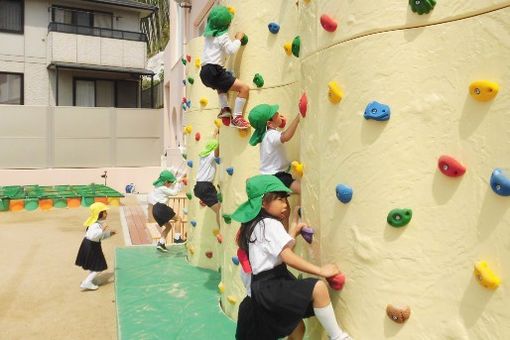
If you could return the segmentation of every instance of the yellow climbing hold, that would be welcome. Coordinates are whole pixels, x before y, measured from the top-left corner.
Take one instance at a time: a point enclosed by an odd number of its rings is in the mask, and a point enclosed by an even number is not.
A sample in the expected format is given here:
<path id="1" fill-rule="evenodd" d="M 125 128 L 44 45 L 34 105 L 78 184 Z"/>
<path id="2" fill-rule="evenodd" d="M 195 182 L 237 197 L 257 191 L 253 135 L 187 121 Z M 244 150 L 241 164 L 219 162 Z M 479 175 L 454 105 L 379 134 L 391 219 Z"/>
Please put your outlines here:
<path id="1" fill-rule="evenodd" d="M 328 93 L 329 100 L 333 103 L 336 104 L 340 102 L 342 100 L 343 96 L 343 92 L 336 82 L 332 81 L 328 83 L 329 90 Z"/>
<path id="2" fill-rule="evenodd" d="M 222 120 L 220 119 L 216 119 L 215 118 L 214 123 L 217 128 L 220 128 L 222 123 Z"/>
<path id="3" fill-rule="evenodd" d="M 204 97 L 200 98 L 199 102 L 202 107 L 207 106 L 208 102 L 208 99 Z"/>
<path id="4" fill-rule="evenodd" d="M 212 232 L 215 237 L 220 233 L 220 230 L 218 228 L 214 228 L 213 230 L 212 228 Z"/>
<path id="5" fill-rule="evenodd" d="M 183 130 L 184 134 L 191 134 L 192 130 L 192 126 L 190 125 L 186 125 L 188 126 L 185 126 Z"/>
<path id="6" fill-rule="evenodd" d="M 226 6 L 228 11 L 233 15 L 235 15 L 236 11 L 234 7 L 230 6 Z"/>
<path id="7" fill-rule="evenodd" d="M 472 97 L 476 100 L 486 102 L 484 101 L 489 101 L 493 99 L 497 95 L 499 90 L 499 86 L 497 83 L 483 80 L 479 81 L 476 81 L 470 84 L 469 88 L 469 92 Z"/>
<path id="8" fill-rule="evenodd" d="M 474 274 L 476 278 L 477 278 L 481 285 L 487 288 L 492 289 L 496 289 L 499 285 L 501 281 L 499 277 L 489 268 L 486 261 L 480 261 L 475 264 Z"/>
<path id="9" fill-rule="evenodd" d="M 301 177 L 303 176 L 303 164 L 298 162 L 299 161 L 294 161 L 292 162 L 291 163 L 291 171 L 294 172 L 295 175 L 300 178 Z"/>
<path id="10" fill-rule="evenodd" d="M 218 287 L 218 291 L 221 293 L 223 293 L 225 289 L 224 285 L 222 281 L 220 281 L 220 282 L 217 287 Z"/>
<path id="11" fill-rule="evenodd" d="M 237 302 L 237 298 L 235 296 L 231 295 L 227 296 L 227 298 L 228 302 L 232 304 L 236 304 Z"/>
<path id="12" fill-rule="evenodd" d="M 191 255 L 194 255 L 195 251 L 194 246 L 190 244 L 187 245 L 188 250 Z"/>
<path id="13" fill-rule="evenodd" d="M 247 128 L 245 129 L 240 129 L 238 130 L 239 132 L 240 137 L 244 138 L 250 136 L 251 132 L 251 128 Z"/>
<path id="14" fill-rule="evenodd" d="M 198 68 L 202 67 L 201 66 L 201 59 L 197 57 L 195 60 L 195 66 Z"/>
<path id="15" fill-rule="evenodd" d="M 292 44 L 291 42 L 286 42 L 283 47 L 285 51 L 288 56 L 292 55 Z"/>

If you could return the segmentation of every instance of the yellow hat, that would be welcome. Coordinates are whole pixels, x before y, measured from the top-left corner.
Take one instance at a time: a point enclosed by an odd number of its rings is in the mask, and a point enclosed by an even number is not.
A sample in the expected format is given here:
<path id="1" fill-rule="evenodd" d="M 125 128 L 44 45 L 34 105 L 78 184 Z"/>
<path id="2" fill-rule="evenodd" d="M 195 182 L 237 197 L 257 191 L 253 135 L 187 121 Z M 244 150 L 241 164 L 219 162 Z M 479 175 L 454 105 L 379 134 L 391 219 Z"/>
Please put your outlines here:
<path id="1" fill-rule="evenodd" d="M 83 225 L 87 227 L 96 222 L 98 219 L 100 213 L 109 209 L 109 207 L 103 203 L 101 202 L 96 202 L 92 204 L 91 204 L 89 208 L 90 208 L 90 214 L 89 218 L 85 221 Z"/>

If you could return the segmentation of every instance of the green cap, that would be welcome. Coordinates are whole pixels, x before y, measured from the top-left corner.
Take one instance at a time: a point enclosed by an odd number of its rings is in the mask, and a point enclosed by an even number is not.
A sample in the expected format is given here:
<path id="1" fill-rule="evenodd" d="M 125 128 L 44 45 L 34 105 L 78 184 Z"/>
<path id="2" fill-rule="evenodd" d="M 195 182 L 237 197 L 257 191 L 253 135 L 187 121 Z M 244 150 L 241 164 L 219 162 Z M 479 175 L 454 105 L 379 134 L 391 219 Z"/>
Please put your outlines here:
<path id="1" fill-rule="evenodd" d="M 292 191 L 288 188 L 276 177 L 272 175 L 258 175 L 250 178 L 246 181 L 246 191 L 248 198 L 248 200 L 240 206 L 237 209 L 231 216 L 231 218 L 239 222 L 243 223 L 251 221 L 257 216 L 262 208 L 262 202 L 264 194 L 271 192 L 282 192 L 291 193 Z"/>
<path id="2" fill-rule="evenodd" d="M 212 139 L 208 141 L 204 149 L 204 150 L 199 153 L 199 157 L 205 157 L 218 148 L 219 144 L 218 140 L 214 139 Z"/>
<path id="3" fill-rule="evenodd" d="M 153 184 L 155 187 L 159 187 L 163 185 L 167 182 L 174 182 L 177 180 L 176 179 L 172 172 L 168 171 L 169 170 L 165 170 L 161 172 L 157 180 L 153 182 Z"/>
<path id="4" fill-rule="evenodd" d="M 267 130 L 267 122 L 272 119 L 279 109 L 279 105 L 259 104 L 253 108 L 250 112 L 248 116 L 249 121 L 251 125 L 255 130 L 252 135 L 249 141 L 250 145 L 255 146 L 261 142 Z"/>
<path id="5" fill-rule="evenodd" d="M 228 10 L 225 6 L 217 6 L 213 7 L 207 19 L 207 23 L 204 32 L 204 37 L 215 37 L 227 32 L 228 29 L 232 20 L 233 16 Z"/>

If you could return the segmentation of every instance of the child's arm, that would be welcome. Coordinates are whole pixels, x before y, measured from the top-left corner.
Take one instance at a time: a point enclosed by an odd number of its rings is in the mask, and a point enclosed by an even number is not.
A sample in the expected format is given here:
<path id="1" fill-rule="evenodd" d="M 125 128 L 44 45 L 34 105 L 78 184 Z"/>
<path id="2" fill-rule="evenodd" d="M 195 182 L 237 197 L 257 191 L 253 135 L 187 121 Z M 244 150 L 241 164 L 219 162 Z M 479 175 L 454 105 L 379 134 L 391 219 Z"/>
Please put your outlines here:
<path id="1" fill-rule="evenodd" d="M 280 255 L 285 263 L 293 268 L 310 274 L 328 278 L 340 273 L 340 272 L 337 266 L 332 264 L 327 264 L 321 267 L 315 265 L 305 260 L 299 256 L 294 253 L 288 245 L 281 251 Z"/>
<path id="2" fill-rule="evenodd" d="M 285 131 L 281 133 L 280 139 L 282 143 L 284 143 L 290 140 L 294 135 L 297 129 L 300 119 L 301 115 L 297 114 L 293 121 L 290 123 L 288 127 Z"/>
<path id="3" fill-rule="evenodd" d="M 171 188 L 163 187 L 162 188 L 164 194 L 169 197 L 170 196 L 176 196 L 182 189 L 182 185 L 180 181 L 176 181 L 172 186 Z"/>
<path id="4" fill-rule="evenodd" d="M 227 34 L 222 35 L 220 38 L 220 44 L 226 54 L 231 55 L 237 52 L 239 49 L 241 45 L 241 39 L 243 38 L 244 34 L 244 33 L 239 32 L 235 34 L 235 39 L 231 41 Z"/>

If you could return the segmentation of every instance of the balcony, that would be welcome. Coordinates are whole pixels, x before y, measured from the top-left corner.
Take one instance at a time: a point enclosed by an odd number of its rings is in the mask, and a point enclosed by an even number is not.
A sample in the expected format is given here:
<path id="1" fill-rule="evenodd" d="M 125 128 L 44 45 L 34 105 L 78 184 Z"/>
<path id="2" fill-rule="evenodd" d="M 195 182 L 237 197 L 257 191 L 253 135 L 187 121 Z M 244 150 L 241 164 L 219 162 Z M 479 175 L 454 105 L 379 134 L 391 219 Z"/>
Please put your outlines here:
<path id="1" fill-rule="evenodd" d="M 144 33 L 127 31 L 118 30 L 107 28 L 76 25 L 55 22 L 51 22 L 48 27 L 48 32 L 56 32 L 76 34 L 108 38 L 127 40 L 145 42 L 147 41 L 147 37 Z"/>

